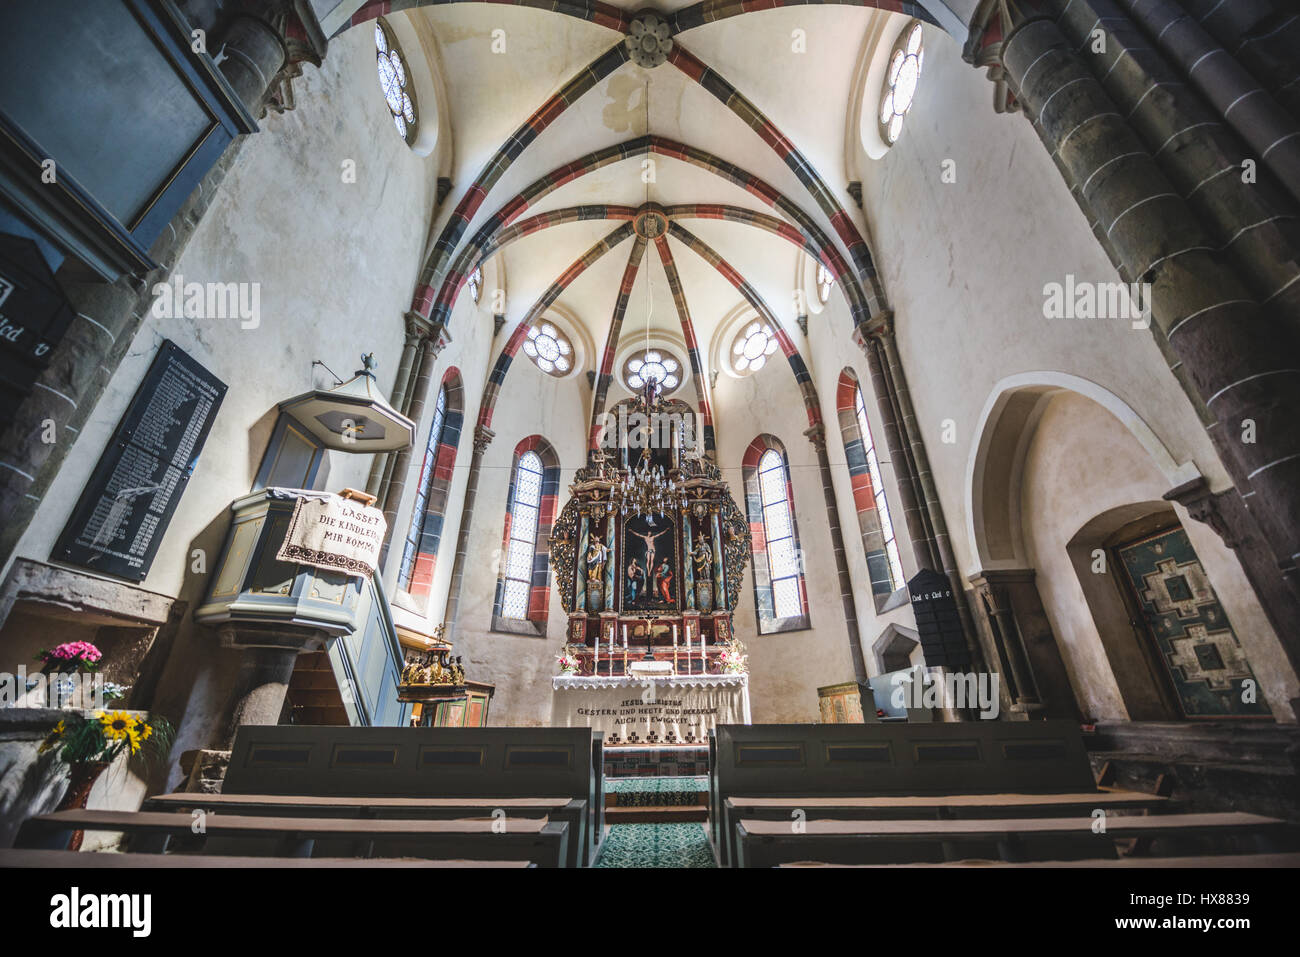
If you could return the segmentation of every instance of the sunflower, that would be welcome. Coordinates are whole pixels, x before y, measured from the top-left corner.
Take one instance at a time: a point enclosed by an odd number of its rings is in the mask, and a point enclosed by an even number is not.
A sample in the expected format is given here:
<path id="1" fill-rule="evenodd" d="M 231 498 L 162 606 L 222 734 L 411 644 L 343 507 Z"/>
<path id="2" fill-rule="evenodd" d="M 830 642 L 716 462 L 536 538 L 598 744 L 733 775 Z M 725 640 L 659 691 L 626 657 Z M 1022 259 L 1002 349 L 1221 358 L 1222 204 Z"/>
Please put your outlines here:
<path id="1" fill-rule="evenodd" d="M 128 744 L 131 752 L 135 753 L 139 748 L 140 741 L 139 724 L 136 719 L 126 712 L 107 712 L 99 717 L 105 738 L 110 741 L 123 741 Z"/>
<path id="2" fill-rule="evenodd" d="M 65 733 L 65 722 L 60 720 L 41 744 L 39 748 L 39 753 L 44 753 L 57 745 L 60 737 Z"/>

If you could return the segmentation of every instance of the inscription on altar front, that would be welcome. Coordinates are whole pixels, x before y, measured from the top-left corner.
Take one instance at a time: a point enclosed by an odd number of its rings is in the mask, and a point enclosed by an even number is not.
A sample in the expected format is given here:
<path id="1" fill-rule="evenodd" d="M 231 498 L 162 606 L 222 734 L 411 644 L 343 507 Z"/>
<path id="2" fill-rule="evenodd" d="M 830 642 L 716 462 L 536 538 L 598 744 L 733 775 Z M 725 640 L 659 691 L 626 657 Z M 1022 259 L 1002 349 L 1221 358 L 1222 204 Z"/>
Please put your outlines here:
<path id="1" fill-rule="evenodd" d="M 227 386 L 174 344 L 165 341 L 122 418 L 53 550 L 54 559 L 134 581 L 145 579 L 167 525 L 190 478 Z"/>

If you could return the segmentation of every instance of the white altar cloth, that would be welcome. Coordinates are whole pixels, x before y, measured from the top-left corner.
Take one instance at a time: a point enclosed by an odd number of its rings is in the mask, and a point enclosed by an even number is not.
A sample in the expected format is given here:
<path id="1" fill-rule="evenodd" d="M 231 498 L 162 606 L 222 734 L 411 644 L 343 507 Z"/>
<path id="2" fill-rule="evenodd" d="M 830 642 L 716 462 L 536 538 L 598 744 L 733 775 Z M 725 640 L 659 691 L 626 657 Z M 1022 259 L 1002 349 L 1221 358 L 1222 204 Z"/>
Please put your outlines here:
<path id="1" fill-rule="evenodd" d="M 750 724 L 751 716 L 747 674 L 665 675 L 586 676 L 562 675 L 553 677 L 552 727 L 588 727 L 606 732 L 606 746 L 696 744 L 707 742 L 707 731 L 721 724 Z"/>

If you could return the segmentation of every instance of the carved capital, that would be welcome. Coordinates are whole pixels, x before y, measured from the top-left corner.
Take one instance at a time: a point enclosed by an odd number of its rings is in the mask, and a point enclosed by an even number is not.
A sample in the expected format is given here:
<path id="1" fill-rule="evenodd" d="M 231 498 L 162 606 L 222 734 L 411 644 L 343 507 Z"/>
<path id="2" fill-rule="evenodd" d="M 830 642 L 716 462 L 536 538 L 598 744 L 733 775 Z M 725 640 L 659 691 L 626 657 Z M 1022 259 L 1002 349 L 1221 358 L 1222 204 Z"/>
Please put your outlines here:
<path id="1" fill-rule="evenodd" d="M 452 340 L 451 336 L 444 323 L 440 321 L 429 322 L 426 337 L 427 343 L 426 348 L 430 350 L 435 359 Z"/>
<path id="2" fill-rule="evenodd" d="M 1043 16 L 1036 0 L 981 0 L 971 19 L 968 37 L 963 49 L 963 59 L 977 68 L 984 68 L 995 87 L 994 100 L 995 111 L 999 113 L 1019 112 L 1020 105 L 1008 85 L 1003 64 L 1003 49 L 1006 39 L 1024 23 Z"/>
<path id="3" fill-rule="evenodd" d="M 826 431 L 825 424 L 820 422 L 808 429 L 803 433 L 818 452 L 824 451 L 826 447 Z"/>
<path id="4" fill-rule="evenodd" d="M 870 354 L 869 339 L 884 339 L 894 337 L 894 313 L 890 310 L 881 310 L 856 327 L 853 333 L 853 338 L 855 342 L 865 353 Z"/>
<path id="5" fill-rule="evenodd" d="M 473 450 L 476 455 L 482 455 L 492 440 L 495 436 L 495 432 L 481 425 L 476 425 L 474 430 L 473 439 Z"/>
<path id="6" fill-rule="evenodd" d="M 407 344 L 414 344 L 428 335 L 430 327 L 429 320 L 416 311 L 409 311 L 404 316 L 404 325 Z"/>
<path id="7" fill-rule="evenodd" d="M 1241 546 L 1242 540 L 1235 523 L 1229 513 L 1232 508 L 1232 496 L 1240 502 L 1235 489 L 1214 494 L 1202 475 L 1163 494 L 1164 499 L 1184 506 L 1192 518 L 1210 526 L 1220 537 L 1228 548 L 1235 550 Z"/>

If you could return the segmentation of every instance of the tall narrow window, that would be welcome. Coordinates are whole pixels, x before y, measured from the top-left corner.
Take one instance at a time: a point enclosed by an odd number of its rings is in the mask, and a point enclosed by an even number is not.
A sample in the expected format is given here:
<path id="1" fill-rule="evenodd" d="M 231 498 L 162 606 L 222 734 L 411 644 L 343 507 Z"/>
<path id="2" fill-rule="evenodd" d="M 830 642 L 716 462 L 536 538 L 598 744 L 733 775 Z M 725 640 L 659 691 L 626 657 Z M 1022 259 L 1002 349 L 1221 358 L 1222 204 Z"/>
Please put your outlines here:
<path id="1" fill-rule="evenodd" d="M 794 513 L 789 468 L 783 447 L 774 436 L 762 435 L 753 441 L 745 453 L 742 469 L 751 534 L 756 613 L 759 633 L 765 634 L 809 628 L 807 595 Z"/>
<path id="2" fill-rule="evenodd" d="M 759 461 L 759 476 L 767 557 L 773 592 L 775 614 L 779 618 L 793 617 L 802 613 L 802 604 L 800 599 L 798 558 L 791 514 L 791 504 L 788 498 L 788 480 L 782 456 L 774 450 L 768 450 Z"/>
<path id="3" fill-rule="evenodd" d="M 399 573 L 399 588 L 410 591 L 417 557 L 426 524 L 429 494 L 434 475 L 438 447 L 441 441 L 447 406 L 447 390 L 445 385 L 439 392 L 417 488 L 416 501 L 408 531 Z"/>
<path id="4" fill-rule="evenodd" d="M 896 589 L 903 584 L 904 578 L 893 526 L 889 513 L 878 461 L 867 418 L 863 396 L 860 385 L 855 385 L 855 413 L 865 456 L 885 551 L 888 559 L 892 588 Z"/>
<path id="5" fill-rule="evenodd" d="M 456 367 L 448 367 L 435 402 L 425 450 L 415 488 L 415 501 L 405 540 L 397 583 L 399 590 L 416 599 L 419 606 L 410 610 L 423 611 L 422 603 L 430 593 L 441 540 L 463 419 L 461 378 Z"/>
<path id="6" fill-rule="evenodd" d="M 513 499 L 510 511 L 509 543 L 506 554 L 504 591 L 502 597 L 502 617 L 514 619 L 527 619 L 536 547 L 543 474 L 543 462 L 536 453 L 529 451 L 519 458 L 516 468 Z"/>

